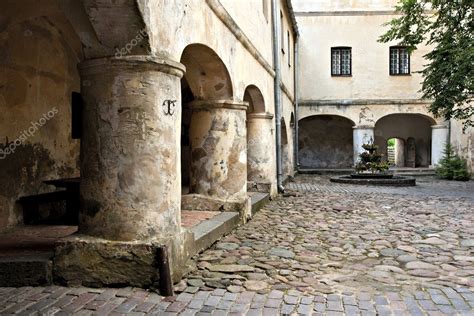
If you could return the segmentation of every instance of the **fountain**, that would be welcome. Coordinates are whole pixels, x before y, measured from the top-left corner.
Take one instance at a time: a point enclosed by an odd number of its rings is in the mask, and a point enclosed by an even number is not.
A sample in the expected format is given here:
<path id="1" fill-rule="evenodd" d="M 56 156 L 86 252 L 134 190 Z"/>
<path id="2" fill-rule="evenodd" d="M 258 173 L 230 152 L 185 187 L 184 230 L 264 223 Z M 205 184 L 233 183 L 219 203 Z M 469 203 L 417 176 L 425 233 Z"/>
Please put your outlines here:
<path id="1" fill-rule="evenodd" d="M 375 142 L 371 139 L 368 143 L 361 145 L 364 150 L 359 156 L 359 160 L 355 166 L 355 174 L 333 177 L 330 180 L 331 182 L 353 184 L 371 185 L 392 186 L 416 186 L 416 179 L 411 177 L 397 176 L 390 172 L 389 171 L 389 163 L 381 160 L 383 155 L 377 152 L 378 146 L 373 143 Z"/>

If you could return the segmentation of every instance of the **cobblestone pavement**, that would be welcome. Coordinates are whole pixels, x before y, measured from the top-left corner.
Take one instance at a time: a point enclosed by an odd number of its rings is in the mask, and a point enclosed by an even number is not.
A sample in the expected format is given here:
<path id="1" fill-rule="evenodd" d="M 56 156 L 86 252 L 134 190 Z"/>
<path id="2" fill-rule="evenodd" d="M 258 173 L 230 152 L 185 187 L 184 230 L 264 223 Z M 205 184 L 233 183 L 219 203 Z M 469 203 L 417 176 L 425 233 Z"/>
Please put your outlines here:
<path id="1" fill-rule="evenodd" d="M 153 293 L 137 289 L 70 289 L 58 287 L 38 288 L 0 288 L 0 315 L 14 312 L 65 315 L 75 313 L 81 315 L 110 314 L 207 315 L 273 315 L 283 314 L 322 315 L 474 315 L 474 219 L 473 183 L 454 183 L 425 179 L 415 188 L 391 188 L 342 186 L 329 183 L 327 177 L 303 176 L 289 184 L 290 192 L 268 204 L 250 221 L 195 258 L 194 268 L 176 288 L 179 294 L 170 298 L 162 298 Z"/>

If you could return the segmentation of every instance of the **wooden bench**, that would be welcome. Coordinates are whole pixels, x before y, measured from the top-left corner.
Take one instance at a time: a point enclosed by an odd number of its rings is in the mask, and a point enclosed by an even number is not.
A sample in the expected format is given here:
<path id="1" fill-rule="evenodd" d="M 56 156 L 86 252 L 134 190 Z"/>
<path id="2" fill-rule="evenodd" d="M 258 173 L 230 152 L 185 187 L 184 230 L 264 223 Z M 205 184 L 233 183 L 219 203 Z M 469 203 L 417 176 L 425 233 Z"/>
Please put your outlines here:
<path id="1" fill-rule="evenodd" d="M 73 225 L 77 225 L 78 221 L 78 199 L 72 191 L 68 190 L 62 190 L 53 192 L 21 197 L 17 202 L 22 206 L 23 210 L 24 224 L 30 225 L 39 224 L 52 224 Z M 61 218 L 60 222 L 56 221 L 41 220 L 40 213 L 40 205 L 57 202 L 60 202 L 65 200 L 66 204 L 66 212 L 65 217 Z"/>

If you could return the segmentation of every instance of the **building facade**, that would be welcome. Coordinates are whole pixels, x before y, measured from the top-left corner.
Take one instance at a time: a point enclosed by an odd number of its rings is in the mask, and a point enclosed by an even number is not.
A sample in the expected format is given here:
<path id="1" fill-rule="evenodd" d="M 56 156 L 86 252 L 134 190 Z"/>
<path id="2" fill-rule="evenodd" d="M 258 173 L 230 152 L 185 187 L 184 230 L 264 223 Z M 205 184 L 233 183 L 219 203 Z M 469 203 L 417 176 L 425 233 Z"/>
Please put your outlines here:
<path id="1" fill-rule="evenodd" d="M 396 43 L 379 43 L 378 38 L 389 28 L 383 25 L 398 15 L 395 11 L 396 0 L 374 1 L 369 0 L 347 1 L 321 1 L 293 0 L 301 36 L 299 52 L 301 71 L 299 78 L 299 166 L 303 169 L 351 168 L 362 150 L 361 145 L 372 138 L 383 153 L 387 153 L 387 141 L 392 140 L 396 145 L 398 156 L 396 167 L 432 167 L 438 163 L 449 137 L 459 153 L 468 160 L 472 169 L 473 149 L 473 132 L 470 128 L 463 135 L 459 121 L 446 122 L 443 118 L 435 117 L 428 111 L 430 100 L 423 100 L 420 90 L 422 79 L 420 72 L 426 62 L 423 56 L 431 49 L 423 45 L 410 55 Z"/>

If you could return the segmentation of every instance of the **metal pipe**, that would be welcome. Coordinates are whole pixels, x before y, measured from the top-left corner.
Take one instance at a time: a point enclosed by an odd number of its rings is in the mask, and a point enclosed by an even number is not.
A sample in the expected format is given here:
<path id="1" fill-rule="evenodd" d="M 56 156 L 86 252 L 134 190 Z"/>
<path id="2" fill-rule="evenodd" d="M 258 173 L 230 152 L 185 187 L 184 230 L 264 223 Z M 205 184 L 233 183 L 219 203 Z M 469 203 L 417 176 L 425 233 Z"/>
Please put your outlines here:
<path id="1" fill-rule="evenodd" d="M 282 182 L 283 175 L 282 168 L 281 138 L 281 90 L 280 86 L 281 78 L 281 60 L 280 56 L 281 46 L 280 38 L 281 26 L 280 15 L 279 0 L 272 0 L 272 30 L 273 52 L 273 59 L 275 75 L 274 80 L 275 117 L 276 141 L 276 158 L 277 180 L 277 187 L 279 192 L 283 192 L 284 188 Z"/>
<path id="2" fill-rule="evenodd" d="M 295 111 L 295 132 L 294 130 L 295 135 L 294 139 L 295 161 L 297 171 L 299 171 L 299 165 L 300 167 L 299 160 L 299 103 L 298 99 L 299 97 L 298 93 L 299 85 L 298 87 L 299 79 L 299 42 L 300 38 L 298 33 L 295 38 L 294 51 L 294 89 Z"/>
<path id="3" fill-rule="evenodd" d="M 157 247 L 156 258 L 156 263 L 158 267 L 159 277 L 159 291 L 161 295 L 166 296 L 174 296 L 173 290 L 173 286 L 170 267 L 168 253 L 168 247 L 163 246 L 158 248 Z"/>

